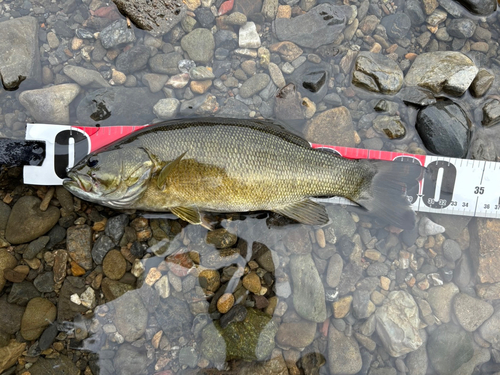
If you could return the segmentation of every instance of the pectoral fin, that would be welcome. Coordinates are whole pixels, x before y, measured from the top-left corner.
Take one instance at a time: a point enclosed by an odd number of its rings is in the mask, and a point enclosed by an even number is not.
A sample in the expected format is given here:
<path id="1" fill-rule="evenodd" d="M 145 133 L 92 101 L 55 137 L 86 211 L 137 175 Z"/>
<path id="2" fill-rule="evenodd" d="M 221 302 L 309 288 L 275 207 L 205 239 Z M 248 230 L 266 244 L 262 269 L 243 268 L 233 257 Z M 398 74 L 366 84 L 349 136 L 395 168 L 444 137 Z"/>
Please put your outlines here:
<path id="1" fill-rule="evenodd" d="M 324 206 L 314 202 L 310 199 L 306 199 L 301 201 L 295 202 L 291 204 L 273 209 L 273 211 L 282 215 L 293 219 L 304 224 L 313 225 L 320 225 L 328 223 L 329 219 Z"/>
<path id="2" fill-rule="evenodd" d="M 164 190 L 166 186 L 166 183 L 168 175 L 174 170 L 176 166 L 178 166 L 180 162 L 187 152 L 188 151 L 186 151 L 178 157 L 164 166 L 160 172 L 157 179 L 157 185 L 160 190 Z"/>
<path id="3" fill-rule="evenodd" d="M 181 207 L 175 207 L 169 208 L 171 212 L 177 216 L 181 219 L 195 225 L 200 225 L 210 230 L 214 229 L 212 225 L 206 220 L 203 214 L 199 212 L 198 208 L 194 207 L 185 207 L 179 206 Z"/>

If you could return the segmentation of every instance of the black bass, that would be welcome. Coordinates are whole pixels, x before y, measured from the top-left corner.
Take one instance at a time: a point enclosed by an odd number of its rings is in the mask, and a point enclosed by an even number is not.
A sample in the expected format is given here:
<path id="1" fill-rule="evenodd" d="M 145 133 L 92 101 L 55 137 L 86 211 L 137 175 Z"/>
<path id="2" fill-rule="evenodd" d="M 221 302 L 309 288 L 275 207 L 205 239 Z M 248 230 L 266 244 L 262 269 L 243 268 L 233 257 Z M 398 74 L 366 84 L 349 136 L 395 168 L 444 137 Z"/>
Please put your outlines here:
<path id="1" fill-rule="evenodd" d="M 203 212 L 242 212 L 266 210 L 275 212 L 305 224 L 316 225 L 326 224 L 329 219 L 324 206 L 312 201 L 311 197 L 341 196 L 349 199 L 368 211 L 403 229 L 412 228 L 416 220 L 404 192 L 404 176 L 419 176 L 422 167 L 407 163 L 344 159 L 326 151 L 312 149 L 306 140 L 268 121 L 212 118 L 167 121 L 144 128 L 87 156 L 70 170 L 63 185 L 77 197 L 116 209 L 135 209 L 153 212 L 170 211 L 190 224 L 203 224 Z M 414 184 L 418 183 L 418 177 L 414 177 Z"/>

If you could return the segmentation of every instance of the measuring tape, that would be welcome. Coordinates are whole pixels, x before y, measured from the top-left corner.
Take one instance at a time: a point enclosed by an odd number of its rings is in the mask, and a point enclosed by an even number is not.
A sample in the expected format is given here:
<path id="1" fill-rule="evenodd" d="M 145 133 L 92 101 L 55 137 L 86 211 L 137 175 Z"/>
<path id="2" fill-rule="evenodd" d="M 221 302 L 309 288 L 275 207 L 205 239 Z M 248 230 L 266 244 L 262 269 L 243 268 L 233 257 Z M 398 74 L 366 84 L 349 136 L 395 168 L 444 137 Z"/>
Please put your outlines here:
<path id="1" fill-rule="evenodd" d="M 347 158 L 358 159 L 372 159 L 418 163 L 428 169 L 417 190 L 407 193 L 414 211 L 489 218 L 497 218 L 500 214 L 500 163 L 435 156 L 417 155 L 403 153 L 311 144 L 312 148 L 329 150 Z M 90 127 L 46 124 L 27 124 L 26 140 L 44 141 L 46 145 L 44 162 L 39 166 L 24 166 L 23 175 L 24 183 L 34 185 L 61 185 L 67 170 L 88 154 L 148 125 L 139 126 Z M 352 205 L 347 199 L 335 197 L 324 199 L 315 199 L 316 201 Z"/>

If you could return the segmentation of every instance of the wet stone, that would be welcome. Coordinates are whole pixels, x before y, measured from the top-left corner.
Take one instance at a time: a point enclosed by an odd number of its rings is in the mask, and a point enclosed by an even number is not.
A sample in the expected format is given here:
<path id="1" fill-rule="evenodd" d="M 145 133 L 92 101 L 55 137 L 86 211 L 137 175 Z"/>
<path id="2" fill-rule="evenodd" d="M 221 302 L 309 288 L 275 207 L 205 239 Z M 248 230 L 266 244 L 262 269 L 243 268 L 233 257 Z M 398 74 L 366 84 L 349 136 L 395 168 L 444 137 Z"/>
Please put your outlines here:
<path id="1" fill-rule="evenodd" d="M 328 285 L 333 288 L 337 287 L 339 285 L 342 273 L 343 265 L 343 261 L 341 256 L 337 252 L 330 257 L 326 277 L 326 281 Z"/>
<path id="2" fill-rule="evenodd" d="M 91 254 L 92 236 L 92 230 L 90 226 L 86 225 L 79 226 L 75 226 L 68 228 L 67 233 L 67 247 L 70 257 L 82 267 L 87 270 L 90 270 L 92 267 L 92 258 Z"/>
<path id="3" fill-rule="evenodd" d="M 448 259 L 451 261 L 456 262 L 462 256 L 462 252 L 460 248 L 460 246 L 456 241 L 449 239 L 447 239 L 443 244 L 443 255 Z"/>
<path id="4" fill-rule="evenodd" d="M 132 28 L 128 29 L 126 20 L 121 19 L 116 21 L 102 30 L 99 35 L 100 40 L 102 45 L 105 49 L 108 49 L 121 46 L 125 44 L 134 42 L 136 39 L 134 32 Z"/>
<path id="5" fill-rule="evenodd" d="M 156 318 L 160 326 L 169 340 L 173 340 L 182 336 L 191 329 L 193 319 L 187 303 L 171 296 L 160 303 L 161 308 L 157 309 L 155 313 Z"/>
<path id="6" fill-rule="evenodd" d="M 455 374 L 457 369 L 472 358 L 473 354 L 472 337 L 458 326 L 451 324 L 443 324 L 433 331 L 428 340 L 427 348 L 430 361 L 436 371 L 440 375 L 450 375 Z"/>
<path id="7" fill-rule="evenodd" d="M 465 39 L 472 37 L 476 29 L 476 25 L 474 21 L 468 18 L 460 18 L 456 19 L 452 19 L 447 25 L 446 29 L 449 35 L 456 38 Z"/>
<path id="8" fill-rule="evenodd" d="M 410 18 L 407 14 L 403 13 L 396 13 L 385 17 L 381 20 L 381 24 L 386 28 L 387 35 L 391 38 L 395 40 L 404 38 L 408 33 L 411 26 L 411 22 Z"/>
<path id="9" fill-rule="evenodd" d="M 496 124 L 500 122 L 500 101 L 495 99 L 486 103 L 483 108 L 483 118 L 482 122 L 483 126 L 491 126 Z"/>
<path id="10" fill-rule="evenodd" d="M 229 232 L 226 229 L 223 228 L 210 231 L 207 232 L 206 243 L 213 244 L 216 248 L 221 249 L 228 248 L 236 244 L 237 240 L 237 236 Z"/>
<path id="11" fill-rule="evenodd" d="M 5 249 L 0 249 L 0 291 L 4 288 L 6 281 L 5 276 L 4 278 L 4 273 L 6 269 L 12 269 L 17 266 L 17 261 L 15 257 L 8 251 Z"/>
<path id="12" fill-rule="evenodd" d="M 270 79 L 269 75 L 262 73 L 258 73 L 253 76 L 244 82 L 240 88 L 240 93 L 241 97 L 245 99 L 248 98 L 264 89 L 269 83 Z"/>
<path id="13" fill-rule="evenodd" d="M 22 306 L 26 306 L 28 302 L 32 299 L 36 297 L 40 297 L 40 292 L 35 288 L 31 282 L 28 281 L 24 281 L 19 283 L 14 283 L 9 294 L 8 298 L 8 302 L 16 304 Z"/>
<path id="14" fill-rule="evenodd" d="M 19 305 L 14 303 L 8 303 L 6 294 L 0 298 L 0 310 L 2 313 L 0 316 L 1 331 L 2 331 L 8 334 L 15 334 L 20 328 L 21 324 L 21 320 L 25 310 L 25 307 Z"/>
<path id="15" fill-rule="evenodd" d="M 125 74 L 130 74 L 140 70 L 146 67 L 151 52 L 149 47 L 142 45 L 137 45 L 132 48 L 126 51 L 121 53 L 117 58 L 115 62 L 116 69 L 121 72 Z"/>
<path id="16" fill-rule="evenodd" d="M 352 307 L 354 316 L 358 319 L 364 319 L 369 317 L 375 310 L 375 306 L 370 299 L 370 292 L 366 291 L 356 290 L 353 295 Z"/>
<path id="17" fill-rule="evenodd" d="M 215 43 L 214 38 L 211 32 L 206 29 L 200 28 L 194 30 L 182 38 L 181 45 L 184 51 L 186 51 L 191 59 L 197 62 L 206 63 L 210 62 L 213 56 L 215 47 Z"/>
<path id="18" fill-rule="evenodd" d="M 494 12 L 497 7 L 497 3 L 493 0 L 458 0 L 458 2 L 472 13 L 478 15 L 483 15 L 487 16 Z"/>
<path id="19" fill-rule="evenodd" d="M 31 242 L 26 249 L 23 254 L 23 258 L 26 259 L 30 260 L 36 257 L 36 256 L 41 250 L 45 248 L 50 239 L 48 236 L 43 236 L 41 237 L 40 237 L 36 240 Z"/>
<path id="20" fill-rule="evenodd" d="M 64 355 L 60 355 L 59 357 L 55 358 L 47 358 L 39 357 L 34 365 L 29 369 L 30 374 L 35 375 L 43 375 L 47 374 L 56 375 L 76 375 L 80 374 L 80 370 L 78 368 L 71 359 Z"/>
<path id="21" fill-rule="evenodd" d="M 97 88 L 108 87 L 109 85 L 99 72 L 94 70 L 87 69 L 77 66 L 70 65 L 66 65 L 63 70 L 64 74 L 66 75 L 82 86 L 88 86 L 93 88 Z"/>
<path id="22" fill-rule="evenodd" d="M 315 336 L 316 330 L 316 324 L 313 322 L 301 321 L 297 322 L 283 323 L 280 325 L 276 335 L 276 341 L 281 347 L 285 347 L 304 348 L 311 344 Z"/>
<path id="23" fill-rule="evenodd" d="M 472 332 L 479 328 L 483 322 L 487 320 L 494 312 L 493 306 L 485 301 L 474 298 L 464 293 L 460 293 L 453 299 L 453 308 L 458 321 L 462 327 L 467 331 Z"/>
<path id="24" fill-rule="evenodd" d="M 383 55 L 369 52 L 361 52 L 356 59 L 352 82 L 357 86 L 364 88 L 370 91 L 377 92 L 384 94 L 393 94 L 398 92 L 402 86 L 403 82 L 403 73 L 398 64 L 389 58 Z"/>
<path id="25" fill-rule="evenodd" d="M 374 277 L 385 276 L 389 271 L 389 266 L 384 263 L 380 263 L 376 262 L 378 263 L 373 263 L 369 265 L 366 271 L 368 276 Z"/>
<path id="26" fill-rule="evenodd" d="M 85 283 L 84 279 L 78 277 L 68 276 L 65 280 L 59 294 L 59 297 L 57 305 L 58 310 L 57 317 L 57 321 L 72 321 L 76 315 L 80 314 L 88 310 L 85 306 L 76 304 L 71 301 L 71 295 L 75 294 L 80 295 L 85 291 Z M 104 292 L 104 286 L 103 289 Z"/>
<path id="27" fill-rule="evenodd" d="M 42 293 L 49 293 L 54 291 L 54 287 L 55 285 L 54 280 L 54 276 L 53 272 L 49 271 L 42 274 L 38 276 L 34 279 L 33 283 L 37 290 Z"/>
<path id="28" fill-rule="evenodd" d="M 334 327 L 330 325 L 328 332 L 328 361 L 330 373 L 335 375 L 346 374 L 357 374 L 361 369 L 362 365 L 362 361 L 358 343 L 353 337 L 348 337 L 343 333 L 339 331 Z"/>
<path id="29" fill-rule="evenodd" d="M 23 315 L 21 323 L 21 334 L 25 340 L 31 341 L 40 337 L 45 328 L 55 320 L 56 316 L 56 307 L 48 300 L 44 298 L 32 298 L 29 302 Z"/>
<path id="30" fill-rule="evenodd" d="M 98 237 L 94 244 L 91 252 L 93 261 L 98 265 L 102 264 L 104 258 L 109 251 L 115 246 L 113 240 L 108 236 L 104 234 Z"/>
<path id="31" fill-rule="evenodd" d="M 127 262 L 120 252 L 121 251 L 115 250 L 110 250 L 106 255 L 103 260 L 102 265 L 103 271 L 106 276 L 113 280 L 118 280 L 122 278 L 126 271 Z"/>
<path id="32" fill-rule="evenodd" d="M 306 138 L 308 141 L 322 144 L 333 144 L 348 147 L 355 147 L 354 132 L 354 127 L 349 110 L 345 107 L 338 107 L 323 112 L 309 120 L 305 133 Z M 329 217 L 334 221 L 336 216 L 330 215 L 329 207 L 327 207 L 327 212 L 329 212 Z"/>
<path id="33" fill-rule="evenodd" d="M 377 116 L 373 124 L 374 129 L 379 133 L 385 134 L 389 139 L 397 139 L 402 138 L 406 135 L 406 130 L 404 125 L 399 116 L 388 116 L 382 115 L 384 116 Z"/>
<path id="34" fill-rule="evenodd" d="M 105 234 L 108 236 L 117 244 L 119 243 L 122 237 L 125 232 L 125 227 L 129 224 L 129 219 L 128 215 L 122 214 L 110 218 L 106 221 Z"/>
<path id="35" fill-rule="evenodd" d="M 444 323 L 449 323 L 451 318 L 452 302 L 455 296 L 455 295 L 459 293 L 459 289 L 454 283 L 448 283 L 442 286 L 436 286 L 429 289 L 427 299 L 432 308 L 434 313 L 439 320 Z"/>
<path id="36" fill-rule="evenodd" d="M 144 333 L 147 325 L 148 313 L 138 293 L 134 291 L 131 291 L 114 300 L 113 304 L 115 308 L 115 315 L 113 321 L 118 331 L 127 342 L 132 342 L 140 338 Z"/>
<path id="37" fill-rule="evenodd" d="M 138 348 L 130 344 L 127 343 L 120 346 L 115 355 L 113 361 L 114 368 L 118 374 L 125 375 L 132 375 L 145 373 L 148 365 L 150 361 L 148 358 L 146 349 L 143 347 Z"/>
<path id="38" fill-rule="evenodd" d="M 223 329 L 233 322 L 240 322 L 244 321 L 247 315 L 247 309 L 243 306 L 239 304 L 237 304 L 232 307 L 228 312 L 221 316 L 219 323 L 222 329 Z"/>

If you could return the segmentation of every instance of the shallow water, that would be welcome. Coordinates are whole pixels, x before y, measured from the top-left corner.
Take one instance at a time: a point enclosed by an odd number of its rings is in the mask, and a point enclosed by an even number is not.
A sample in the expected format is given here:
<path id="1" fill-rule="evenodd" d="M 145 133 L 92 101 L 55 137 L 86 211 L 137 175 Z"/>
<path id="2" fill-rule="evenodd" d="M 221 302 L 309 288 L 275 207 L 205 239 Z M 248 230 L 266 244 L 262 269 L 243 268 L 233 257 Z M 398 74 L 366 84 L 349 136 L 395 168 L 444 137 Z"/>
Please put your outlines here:
<path id="1" fill-rule="evenodd" d="M 172 218 L 141 217 L 140 213 L 121 213 L 71 197 L 63 188 L 23 185 L 21 168 L 12 168 L 1 173 L 0 312 L 0 374 L 227 374 L 494 374 L 500 372 L 500 330 L 498 304 L 500 297 L 500 224 L 495 220 L 419 213 L 416 229 L 403 231 L 342 205 L 327 205 L 331 223 L 318 227 L 300 225 L 271 213 L 211 215 L 217 229 L 213 232 Z M 23 138 L 25 122 L 83 125 L 141 125 L 171 118 L 213 115 L 236 118 L 268 118 L 281 122 L 315 143 L 432 155 L 431 146 L 446 155 L 499 161 L 497 125 L 485 126 L 485 105 L 499 99 L 500 52 L 498 46 L 500 12 L 476 16 L 454 1 L 318 1 L 281 1 L 276 12 L 269 1 L 237 1 L 225 15 L 217 15 L 230 5 L 221 1 L 186 1 L 181 23 L 159 38 L 126 23 L 114 4 L 100 1 L 0 1 L 0 29 L 37 31 L 35 42 L 15 34 L 0 38 L 1 52 L 20 37 L 39 58 L 17 89 L 0 91 L 0 131 L 4 137 Z M 453 78 L 425 86 L 434 90 L 419 106 L 408 96 L 409 74 L 423 52 L 460 51 L 471 60 L 435 60 L 427 55 L 432 69 L 421 68 L 414 79 L 430 77 L 440 66 L 461 67 Z M 448 118 L 439 117 L 437 122 L 450 123 L 424 141 L 416 128 L 418 112 L 437 99 L 449 98 L 464 110 L 452 109 Z M 477 95 L 482 86 L 472 81 L 480 68 L 495 78 L 486 92 Z M 299 24 L 277 26 L 276 19 L 311 17 Z M 386 56 L 381 62 L 371 55 L 364 66 L 358 58 L 368 51 Z M 102 32 L 116 20 L 123 20 L 116 33 Z M 25 24 L 7 24 L 23 16 L 35 17 Z M 499 105 L 487 113 L 499 120 Z M 118 33 L 126 42 L 112 46 Z M 154 108 L 160 99 L 169 99 L 162 108 Z M 9 77 L 2 72 L 5 88 Z M 31 90 L 53 87 L 40 93 Z M 1 60 L 0 71 L 9 63 Z"/>

